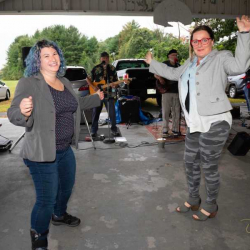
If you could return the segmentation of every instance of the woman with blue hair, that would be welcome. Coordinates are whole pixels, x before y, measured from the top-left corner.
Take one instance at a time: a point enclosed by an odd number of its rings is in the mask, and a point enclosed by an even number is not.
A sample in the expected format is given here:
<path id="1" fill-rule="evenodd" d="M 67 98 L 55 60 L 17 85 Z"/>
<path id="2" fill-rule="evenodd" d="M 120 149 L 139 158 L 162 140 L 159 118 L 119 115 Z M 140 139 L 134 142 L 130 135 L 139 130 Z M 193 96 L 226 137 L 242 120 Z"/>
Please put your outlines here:
<path id="1" fill-rule="evenodd" d="M 81 112 L 80 110 L 95 107 L 100 105 L 100 99 L 103 99 L 103 93 L 99 91 L 94 95 L 78 99 L 72 88 L 71 83 L 63 76 L 65 72 L 65 62 L 62 52 L 54 41 L 41 40 L 32 47 L 26 60 L 25 77 L 19 80 L 15 93 L 15 96 L 7 113 L 10 122 L 18 126 L 23 126 L 26 130 L 23 145 L 20 154 L 25 163 L 28 167 L 33 180 L 36 192 L 36 202 L 33 208 L 31 216 L 31 232 L 32 250 L 46 250 L 48 245 L 47 237 L 50 221 L 55 225 L 66 225 L 72 227 L 80 225 L 80 219 L 67 213 L 67 204 L 72 192 L 75 180 L 76 162 L 74 154 L 70 146 L 74 137 L 74 142 L 77 149 L 79 139 Z"/>

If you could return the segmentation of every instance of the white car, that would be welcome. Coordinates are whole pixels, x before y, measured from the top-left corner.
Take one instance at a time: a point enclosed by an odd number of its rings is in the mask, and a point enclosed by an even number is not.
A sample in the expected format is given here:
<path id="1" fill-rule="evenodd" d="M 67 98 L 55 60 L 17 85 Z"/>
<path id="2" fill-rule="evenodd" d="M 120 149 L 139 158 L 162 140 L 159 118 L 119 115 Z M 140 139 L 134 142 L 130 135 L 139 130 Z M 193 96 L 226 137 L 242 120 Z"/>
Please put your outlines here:
<path id="1" fill-rule="evenodd" d="M 10 98 L 10 92 L 9 88 L 4 82 L 0 81 L 0 100 L 9 100 Z"/>
<path id="2" fill-rule="evenodd" d="M 67 66 L 66 68 L 66 72 L 64 76 L 64 77 L 68 79 L 72 84 L 73 89 L 78 96 L 80 97 L 84 97 L 88 95 L 89 95 L 89 88 L 88 84 L 86 80 L 87 74 L 85 68 L 80 66 Z"/>
<path id="3" fill-rule="evenodd" d="M 67 66 L 66 68 L 66 72 L 64 76 L 66 78 L 71 82 L 74 92 L 80 97 L 84 97 L 90 94 L 89 90 L 89 86 L 86 79 L 87 77 L 87 73 L 84 67 L 80 66 Z M 92 109 L 87 109 L 89 110 L 85 110 L 84 113 L 88 122 L 91 122 L 92 120 Z M 84 124 L 85 122 L 84 116 L 82 110 L 81 119 L 81 124 Z"/>
<path id="4" fill-rule="evenodd" d="M 125 74 L 127 69 L 136 68 L 147 68 L 150 66 L 143 60 L 145 59 L 120 59 L 115 61 L 111 64 L 116 68 L 117 75 L 119 80 L 123 79 L 124 74 Z"/>

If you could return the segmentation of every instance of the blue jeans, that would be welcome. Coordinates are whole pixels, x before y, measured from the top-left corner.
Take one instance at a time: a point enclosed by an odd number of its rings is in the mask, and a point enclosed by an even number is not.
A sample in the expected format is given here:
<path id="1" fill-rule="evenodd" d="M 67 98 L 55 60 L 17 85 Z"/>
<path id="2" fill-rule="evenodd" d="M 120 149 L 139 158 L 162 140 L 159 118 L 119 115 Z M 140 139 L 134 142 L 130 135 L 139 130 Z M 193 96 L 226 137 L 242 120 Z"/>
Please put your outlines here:
<path id="1" fill-rule="evenodd" d="M 243 89 L 246 101 L 248 110 L 249 113 L 250 111 L 250 100 L 249 93 L 250 89 L 247 88 L 247 85 L 245 85 Z"/>
<path id="2" fill-rule="evenodd" d="M 65 150 L 57 151 L 56 158 L 54 162 L 34 162 L 24 158 L 24 163 L 28 166 L 35 186 L 36 194 L 36 202 L 33 208 L 31 216 L 31 228 L 36 230 L 40 235 L 48 230 L 51 218 L 53 213 L 57 216 L 62 216 L 66 212 L 67 208 L 67 204 L 72 192 L 73 187 L 75 182 L 76 162 L 74 154 L 70 146 Z M 46 235 L 43 237 L 46 238 Z"/>
<path id="3" fill-rule="evenodd" d="M 116 116 L 114 103 L 114 99 L 112 98 L 110 98 L 108 102 L 106 98 L 101 101 L 101 105 L 99 107 L 93 108 L 92 119 L 92 125 L 91 132 L 94 133 L 92 134 L 97 133 L 98 129 L 98 125 L 99 117 L 103 107 L 103 102 L 107 110 L 108 113 L 109 111 L 109 117 L 111 121 L 111 130 L 117 132 L 116 120 Z"/>

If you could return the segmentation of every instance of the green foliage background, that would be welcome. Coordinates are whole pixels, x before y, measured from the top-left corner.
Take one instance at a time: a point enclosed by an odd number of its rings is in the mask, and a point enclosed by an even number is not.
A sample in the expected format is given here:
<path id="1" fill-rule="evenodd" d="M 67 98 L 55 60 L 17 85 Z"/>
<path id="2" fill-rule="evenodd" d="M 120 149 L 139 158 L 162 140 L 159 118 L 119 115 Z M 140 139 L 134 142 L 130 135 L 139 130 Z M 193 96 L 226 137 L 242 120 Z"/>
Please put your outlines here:
<path id="1" fill-rule="evenodd" d="M 154 58 L 159 61 L 165 61 L 167 52 L 171 49 L 178 49 L 179 60 L 182 64 L 189 56 L 189 41 L 185 38 L 177 38 L 170 34 L 165 34 L 161 29 L 150 30 L 146 28 L 142 28 L 133 20 L 123 26 L 121 31 L 118 35 L 109 38 L 104 41 L 99 41 L 94 37 L 89 38 L 79 32 L 77 28 L 73 26 L 67 28 L 62 25 L 49 26 L 41 31 L 36 31 L 33 36 L 24 35 L 17 37 L 9 47 L 7 54 L 7 62 L 1 73 L 1 78 L 9 80 L 20 79 L 23 75 L 22 47 L 31 46 L 41 39 L 47 39 L 57 42 L 64 54 L 66 61 L 66 65 L 77 66 L 84 66 L 89 74 L 95 64 L 99 63 L 99 56 L 101 52 L 106 51 L 110 53 L 111 61 L 123 58 L 144 58 L 147 51 L 150 50 L 154 53 Z M 216 46 L 219 50 L 224 49 L 229 49 L 234 53 L 236 42 L 236 36 L 235 31 L 238 29 L 234 20 L 205 19 L 194 19 L 195 25 L 205 24 L 210 26 L 215 31 L 216 39 Z"/>

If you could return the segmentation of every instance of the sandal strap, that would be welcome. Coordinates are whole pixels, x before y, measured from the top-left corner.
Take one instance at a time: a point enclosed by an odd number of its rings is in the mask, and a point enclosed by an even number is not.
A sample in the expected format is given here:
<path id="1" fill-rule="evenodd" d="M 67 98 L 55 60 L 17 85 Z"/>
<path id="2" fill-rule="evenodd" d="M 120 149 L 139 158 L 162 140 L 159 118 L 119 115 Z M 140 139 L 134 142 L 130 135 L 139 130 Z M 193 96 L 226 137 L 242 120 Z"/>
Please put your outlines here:
<path id="1" fill-rule="evenodd" d="M 199 210 L 196 215 L 197 215 L 198 219 L 196 219 L 194 220 L 205 221 L 207 220 L 209 216 L 206 215 Z"/>
<path id="2" fill-rule="evenodd" d="M 184 213 L 185 213 L 189 211 L 191 207 L 184 206 L 186 205 L 184 204 L 179 206 L 179 211 L 177 212 Z"/>
<path id="3" fill-rule="evenodd" d="M 212 213 L 216 211 L 218 206 L 217 203 L 210 204 L 206 203 L 202 205 L 201 208 L 207 212 L 210 213 Z"/>
<path id="4" fill-rule="evenodd" d="M 191 206 L 198 205 L 201 203 L 201 198 L 199 197 L 189 197 L 187 201 L 187 203 L 191 205 Z"/>

